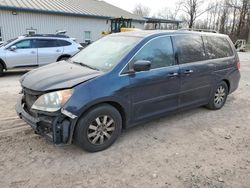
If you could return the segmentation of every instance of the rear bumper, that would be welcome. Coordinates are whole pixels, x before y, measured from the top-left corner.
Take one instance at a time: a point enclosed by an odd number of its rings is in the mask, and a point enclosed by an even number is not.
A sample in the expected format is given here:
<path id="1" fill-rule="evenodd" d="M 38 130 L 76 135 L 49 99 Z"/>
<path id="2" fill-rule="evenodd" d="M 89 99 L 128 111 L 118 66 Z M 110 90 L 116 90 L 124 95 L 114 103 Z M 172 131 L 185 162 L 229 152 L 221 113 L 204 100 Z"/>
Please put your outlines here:
<path id="1" fill-rule="evenodd" d="M 241 76 L 240 71 L 236 70 L 234 72 L 230 74 L 229 79 L 228 77 L 230 84 L 230 89 L 229 93 L 235 92 L 234 91 L 238 88 Z"/>
<path id="2" fill-rule="evenodd" d="M 74 122 L 71 122 L 69 118 L 62 114 L 52 116 L 44 115 L 37 115 L 37 117 L 34 117 L 29 113 L 25 110 L 22 98 L 19 98 L 18 100 L 15 108 L 18 115 L 21 119 L 23 119 L 26 123 L 30 125 L 35 132 L 35 133 L 43 136 L 50 141 L 56 144 L 70 144 L 72 140 L 73 133 L 73 129 L 71 128 L 74 126 Z"/>

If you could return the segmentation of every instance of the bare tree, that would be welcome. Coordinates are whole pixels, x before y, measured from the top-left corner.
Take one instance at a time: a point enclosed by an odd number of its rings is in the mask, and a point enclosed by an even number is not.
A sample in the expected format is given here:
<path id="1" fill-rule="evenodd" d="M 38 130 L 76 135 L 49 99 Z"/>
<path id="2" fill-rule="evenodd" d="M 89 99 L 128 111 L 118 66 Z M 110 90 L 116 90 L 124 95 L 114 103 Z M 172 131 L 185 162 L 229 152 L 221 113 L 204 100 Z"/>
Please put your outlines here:
<path id="1" fill-rule="evenodd" d="M 155 17 L 165 19 L 174 19 L 174 14 L 171 9 L 170 9 L 167 7 L 166 7 L 162 9 L 155 14 L 157 15 L 153 17 Z"/>
<path id="2" fill-rule="evenodd" d="M 143 17 L 148 17 L 150 15 L 151 9 L 148 7 L 144 6 L 141 4 L 137 4 L 132 12 L 135 14 L 139 15 Z"/>
<path id="3" fill-rule="evenodd" d="M 209 3 L 207 9 L 208 10 L 207 14 L 210 15 L 210 20 L 208 28 L 211 29 L 215 30 L 219 30 L 220 23 L 219 22 L 221 14 L 222 4 L 221 6 L 221 1 L 217 1 L 215 2 Z"/>
<path id="4" fill-rule="evenodd" d="M 182 11 L 186 13 L 188 18 L 187 17 L 188 23 L 188 27 L 191 28 L 192 28 L 197 17 L 199 17 L 203 12 L 200 11 L 200 6 L 202 5 L 203 1 L 204 0 L 183 0 L 179 2 L 180 6 Z"/>
<path id="5" fill-rule="evenodd" d="M 232 8 L 233 10 L 233 14 L 232 23 L 230 35 L 233 35 L 235 31 L 236 23 L 237 15 L 239 11 L 240 8 L 238 4 L 239 4 L 239 0 L 230 0 L 228 4 L 228 6 Z"/>
<path id="6" fill-rule="evenodd" d="M 157 17 L 167 19 L 176 20 L 181 7 L 181 5 L 182 4 L 178 3 L 175 5 L 175 9 L 173 10 L 167 7 L 164 8 L 159 11 L 158 10 Z"/>
<path id="7" fill-rule="evenodd" d="M 248 43 L 250 43 L 250 10 L 248 11 L 248 37 L 247 38 Z M 250 6 L 250 5 L 249 5 Z M 249 8 L 250 9 L 250 8 Z"/>
<path id="8" fill-rule="evenodd" d="M 229 5 L 228 7 L 229 1 L 230 0 L 224 0 L 224 3 L 222 9 L 222 14 L 220 18 L 220 27 L 219 29 L 220 33 L 226 33 L 226 28 L 228 20 L 229 10 Z"/>
<path id="9" fill-rule="evenodd" d="M 241 35 L 241 31 L 245 30 L 244 29 L 244 28 L 246 21 L 246 17 L 249 10 L 249 0 L 242 0 L 242 4 L 240 12 L 240 16 L 239 23 L 237 30 L 237 36 L 240 36 Z"/>

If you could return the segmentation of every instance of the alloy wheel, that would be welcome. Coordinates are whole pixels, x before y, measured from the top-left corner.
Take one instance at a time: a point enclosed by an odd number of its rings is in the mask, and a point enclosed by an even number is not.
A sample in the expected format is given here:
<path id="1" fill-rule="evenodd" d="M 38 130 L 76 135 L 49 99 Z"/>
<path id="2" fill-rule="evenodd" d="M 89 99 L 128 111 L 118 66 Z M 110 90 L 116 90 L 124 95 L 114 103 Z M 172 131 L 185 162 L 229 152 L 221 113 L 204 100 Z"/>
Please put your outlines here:
<path id="1" fill-rule="evenodd" d="M 103 116 L 98 116 L 95 120 L 94 119 L 90 125 L 89 125 L 87 133 L 88 139 L 92 144 L 97 145 L 101 145 L 108 141 L 112 136 L 112 135 L 115 130 L 115 123 L 113 118 L 107 115 L 101 115 Z"/>
<path id="2" fill-rule="evenodd" d="M 214 99 L 214 102 L 216 106 L 220 106 L 224 103 L 226 96 L 226 90 L 223 86 L 219 86 L 217 90 L 216 91 Z"/>

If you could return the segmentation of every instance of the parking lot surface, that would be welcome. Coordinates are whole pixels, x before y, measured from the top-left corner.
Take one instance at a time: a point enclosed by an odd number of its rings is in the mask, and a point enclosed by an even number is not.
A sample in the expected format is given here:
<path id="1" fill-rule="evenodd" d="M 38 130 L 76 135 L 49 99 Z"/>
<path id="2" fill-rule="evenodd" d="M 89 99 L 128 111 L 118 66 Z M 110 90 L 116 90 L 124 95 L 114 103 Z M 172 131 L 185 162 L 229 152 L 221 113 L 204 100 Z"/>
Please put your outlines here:
<path id="1" fill-rule="evenodd" d="M 239 88 L 236 92 L 229 96 L 225 107 L 218 111 L 211 111 L 202 107 L 166 117 L 136 127 L 125 131 L 113 146 L 107 150 L 97 153 L 88 153 L 73 145 L 67 146 L 56 146 L 48 142 L 43 138 L 35 134 L 27 124 L 17 118 L 14 108 L 20 89 L 18 79 L 27 71 L 13 71 L 0 78 L 0 180 L 0 187 L 80 187 L 127 187 L 131 188 L 138 187 L 210 187 L 225 187 L 250 188 L 250 182 L 250 65 L 250 53 L 240 53 L 242 79 Z"/>

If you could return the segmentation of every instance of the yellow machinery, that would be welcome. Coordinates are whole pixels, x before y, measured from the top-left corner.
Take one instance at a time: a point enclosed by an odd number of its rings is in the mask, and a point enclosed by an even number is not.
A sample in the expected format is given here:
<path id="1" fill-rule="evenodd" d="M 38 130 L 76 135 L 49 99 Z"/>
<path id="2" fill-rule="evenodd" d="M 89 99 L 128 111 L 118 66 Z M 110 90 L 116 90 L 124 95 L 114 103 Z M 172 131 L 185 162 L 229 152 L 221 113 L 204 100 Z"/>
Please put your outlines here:
<path id="1" fill-rule="evenodd" d="M 138 29 L 133 28 L 132 25 L 132 19 L 129 19 L 121 17 L 119 18 L 114 18 L 110 19 L 111 23 L 111 28 L 110 32 L 102 32 L 103 37 L 104 36 L 108 35 L 112 33 L 125 32 L 134 31 Z"/>

